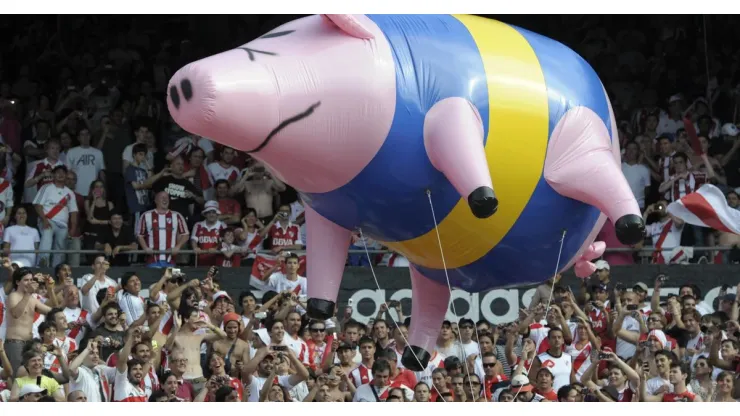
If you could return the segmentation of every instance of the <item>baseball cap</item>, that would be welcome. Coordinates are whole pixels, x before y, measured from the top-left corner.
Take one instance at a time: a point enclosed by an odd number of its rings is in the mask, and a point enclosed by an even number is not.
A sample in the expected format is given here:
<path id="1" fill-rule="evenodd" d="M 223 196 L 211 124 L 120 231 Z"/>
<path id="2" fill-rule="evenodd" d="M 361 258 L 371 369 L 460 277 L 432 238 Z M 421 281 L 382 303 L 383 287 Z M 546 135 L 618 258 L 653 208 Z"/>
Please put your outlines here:
<path id="1" fill-rule="evenodd" d="M 604 260 L 599 260 L 594 263 L 596 268 L 596 270 L 602 270 L 607 269 L 605 270 L 610 270 L 610 266 L 608 262 Z"/>
<path id="2" fill-rule="evenodd" d="M 211 200 L 213 201 L 208 201 L 206 202 L 202 211 L 203 214 L 213 211 L 217 214 L 220 215 L 221 213 L 219 207 L 219 203 L 216 201 Z"/>
<path id="3" fill-rule="evenodd" d="M 270 337 L 266 328 L 261 328 L 254 331 L 265 346 L 270 344 Z"/>
<path id="4" fill-rule="evenodd" d="M 646 284 L 642 282 L 639 282 L 633 286 L 633 291 L 635 291 L 635 289 L 639 289 L 641 291 L 646 293 L 648 290 L 648 288 Z"/>
<path id="5" fill-rule="evenodd" d="M 47 390 L 43 389 L 39 386 L 35 384 L 25 384 L 21 389 L 19 396 L 22 397 L 28 394 L 40 393 L 41 394 L 47 394 Z"/>
<path id="6" fill-rule="evenodd" d="M 736 299 L 736 295 L 732 294 L 727 294 L 720 298 L 720 301 L 724 301 L 733 303 Z"/>
<path id="7" fill-rule="evenodd" d="M 601 291 L 605 292 L 608 291 L 608 286 L 604 284 L 600 284 L 596 285 L 593 285 L 592 287 L 592 291 L 595 292 Z"/>
<path id="8" fill-rule="evenodd" d="M 233 302 L 227 292 L 223 291 L 216 291 L 213 296 L 213 300 L 214 302 L 223 297 L 227 298 L 228 300 Z"/>
<path id="9" fill-rule="evenodd" d="M 670 97 L 668 101 L 669 104 L 671 104 L 677 101 L 680 101 L 684 99 L 682 95 L 682 94 L 678 93 L 680 94 L 675 94 Z"/>
<path id="10" fill-rule="evenodd" d="M 236 323 L 241 323 L 241 319 L 238 314 L 231 312 L 232 313 L 228 313 L 223 316 L 223 323 L 225 327 L 229 322 L 234 321 L 238 322 Z"/>
<path id="11" fill-rule="evenodd" d="M 510 384 L 514 392 L 528 392 L 533 390 L 533 386 L 531 385 L 527 376 L 522 375 L 518 375 L 513 377 Z"/>
<path id="12" fill-rule="evenodd" d="M 740 129 L 735 125 L 731 123 L 726 123 L 722 126 L 721 131 L 722 135 L 732 136 L 736 136 L 740 135 Z"/>

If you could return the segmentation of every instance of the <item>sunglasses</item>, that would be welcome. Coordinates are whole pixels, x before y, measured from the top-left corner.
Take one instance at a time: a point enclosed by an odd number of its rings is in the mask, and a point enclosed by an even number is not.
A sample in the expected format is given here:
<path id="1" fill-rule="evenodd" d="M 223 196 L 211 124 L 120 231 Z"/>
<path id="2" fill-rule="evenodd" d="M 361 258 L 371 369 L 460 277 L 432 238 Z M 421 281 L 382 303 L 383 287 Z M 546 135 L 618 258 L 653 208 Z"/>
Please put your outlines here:
<path id="1" fill-rule="evenodd" d="M 496 366 L 496 363 L 484 363 L 482 364 L 483 368 L 492 368 Z"/>
<path id="2" fill-rule="evenodd" d="M 310 328 L 310 332 L 321 333 L 321 332 L 325 332 L 325 328 Z"/>
<path id="3" fill-rule="evenodd" d="M 646 321 L 649 322 L 660 322 L 660 319 L 654 318 L 650 318 Z"/>

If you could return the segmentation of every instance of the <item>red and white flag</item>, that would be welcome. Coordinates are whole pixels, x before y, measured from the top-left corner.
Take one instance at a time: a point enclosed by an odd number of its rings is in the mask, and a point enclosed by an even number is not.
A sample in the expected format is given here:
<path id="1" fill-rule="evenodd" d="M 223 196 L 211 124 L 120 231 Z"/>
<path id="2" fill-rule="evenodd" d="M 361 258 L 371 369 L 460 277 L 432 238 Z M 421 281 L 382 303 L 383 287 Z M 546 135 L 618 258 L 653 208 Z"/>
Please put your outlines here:
<path id="1" fill-rule="evenodd" d="M 252 266 L 251 277 L 260 281 L 264 281 L 270 276 L 266 276 L 263 280 L 262 274 L 269 269 L 274 266 L 279 256 L 262 253 L 258 253 Z M 304 254 L 299 255 L 299 266 L 298 275 L 305 276 L 306 270 L 306 255 Z M 284 272 L 284 267 L 277 271 Z"/>
<path id="2" fill-rule="evenodd" d="M 721 190 L 710 184 L 705 184 L 699 188 L 696 192 L 686 195 L 679 200 L 668 205 L 667 212 L 689 224 L 699 226 L 710 228 L 724 232 L 736 234 L 740 234 L 740 211 L 732 208 L 728 206 L 725 196 Z"/>

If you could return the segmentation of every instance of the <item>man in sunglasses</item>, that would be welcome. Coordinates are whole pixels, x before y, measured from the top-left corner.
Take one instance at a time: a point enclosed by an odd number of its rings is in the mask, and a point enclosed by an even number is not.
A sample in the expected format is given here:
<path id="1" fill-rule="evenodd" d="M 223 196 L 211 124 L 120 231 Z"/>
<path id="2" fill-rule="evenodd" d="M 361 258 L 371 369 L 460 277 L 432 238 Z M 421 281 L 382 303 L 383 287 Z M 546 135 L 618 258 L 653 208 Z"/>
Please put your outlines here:
<path id="1" fill-rule="evenodd" d="M 326 327 L 325 323 L 321 321 L 311 321 L 308 326 L 310 335 L 310 339 L 306 342 L 308 349 L 308 359 L 310 367 L 315 370 L 322 367 L 323 359 L 325 355 L 327 346 Z"/>
<path id="2" fill-rule="evenodd" d="M 496 354 L 492 352 L 487 352 L 483 354 L 482 363 L 484 374 L 483 380 L 485 396 L 488 401 L 492 401 L 492 393 L 497 389 L 507 384 L 509 380 L 506 375 L 498 371 Z"/>

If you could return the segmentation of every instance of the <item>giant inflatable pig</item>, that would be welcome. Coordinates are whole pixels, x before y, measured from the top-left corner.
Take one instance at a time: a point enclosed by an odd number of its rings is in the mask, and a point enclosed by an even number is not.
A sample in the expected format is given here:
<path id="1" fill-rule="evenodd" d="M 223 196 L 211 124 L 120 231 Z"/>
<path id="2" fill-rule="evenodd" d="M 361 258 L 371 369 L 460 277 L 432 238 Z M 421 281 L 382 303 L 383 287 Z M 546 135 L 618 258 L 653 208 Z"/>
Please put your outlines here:
<path id="1" fill-rule="evenodd" d="M 236 49 L 188 64 L 174 75 L 168 88 L 168 107 L 175 121 L 186 130 L 249 153 L 301 193 L 306 210 L 309 292 L 308 315 L 321 320 L 333 314 L 352 232 L 355 228 L 406 256 L 412 264 L 412 323 L 402 365 L 417 372 L 427 366 L 451 297 L 447 284 L 472 292 L 501 287 L 538 283 L 573 265 L 583 276 L 594 269 L 591 261 L 602 254 L 605 244 L 593 242 L 607 216 L 614 223 L 619 241 L 632 245 L 642 240 L 645 231 L 638 206 L 621 170 L 615 121 L 606 92 L 591 66 L 564 45 L 515 26 L 473 16 L 430 15 L 318 15 L 292 21 Z"/>

